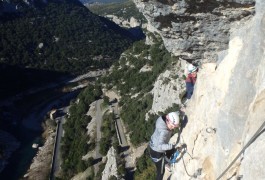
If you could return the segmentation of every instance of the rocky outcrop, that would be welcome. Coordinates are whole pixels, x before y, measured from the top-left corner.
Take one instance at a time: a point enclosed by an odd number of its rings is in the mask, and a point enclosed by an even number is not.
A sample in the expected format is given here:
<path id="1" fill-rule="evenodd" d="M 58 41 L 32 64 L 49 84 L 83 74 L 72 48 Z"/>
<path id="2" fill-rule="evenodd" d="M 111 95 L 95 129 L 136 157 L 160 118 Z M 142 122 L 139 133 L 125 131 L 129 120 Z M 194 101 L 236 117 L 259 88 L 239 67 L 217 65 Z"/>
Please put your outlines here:
<path id="1" fill-rule="evenodd" d="M 137 27 L 141 25 L 138 21 L 138 20 L 133 17 L 131 17 L 130 20 L 130 27 Z"/>
<path id="2" fill-rule="evenodd" d="M 105 180 L 103 179 L 108 179 L 112 176 L 115 176 L 117 178 L 118 174 L 117 176 L 117 169 L 116 154 L 115 149 L 112 147 L 111 147 L 108 152 L 107 155 L 107 160 L 104 171 L 102 173 L 102 179 Z"/>
<path id="3" fill-rule="evenodd" d="M 172 52 L 173 54 L 191 62 L 197 61 L 209 62 L 216 61 L 218 57 L 217 53 L 228 48 L 228 44 L 231 26 L 240 21 L 244 21 L 252 17 L 255 12 L 253 7 L 255 1 L 247 0 L 249 1 L 233 1 L 235 2 L 204 0 L 200 1 L 190 0 L 181 0 L 176 2 L 169 0 L 168 1 L 162 0 L 155 1 L 143 0 L 134 0 L 136 5 L 146 18 L 148 21 L 148 30 L 152 32 L 156 32 L 160 34 L 168 51 Z"/>
<path id="4" fill-rule="evenodd" d="M 181 103 L 181 99 L 180 94 L 184 93 L 183 92 L 184 86 L 184 82 L 181 78 L 177 78 L 182 76 L 178 74 L 182 74 L 181 71 L 178 72 L 179 69 L 180 71 L 180 66 L 179 68 L 171 69 L 171 71 L 167 70 L 159 76 L 157 80 L 154 85 L 152 92 L 154 99 L 153 97 L 153 102 L 152 107 L 149 113 L 156 114 L 160 111 L 163 112 L 168 108 L 172 106 L 172 104 L 179 104 Z"/>
<path id="5" fill-rule="evenodd" d="M 186 109 L 188 120 L 186 125 L 181 134 L 180 142 L 187 144 L 187 152 L 183 154 L 183 159 L 176 164 L 171 179 L 201 179 L 210 180 L 219 178 L 226 179 L 265 179 L 264 157 L 264 141 L 265 137 L 264 126 L 250 144 L 249 141 L 264 122 L 265 112 L 265 72 L 264 68 L 265 62 L 264 56 L 265 40 L 265 1 L 257 0 L 254 8 L 254 1 L 235 1 L 231 2 L 225 1 L 187 1 L 183 0 L 178 2 L 158 0 L 158 2 L 146 0 L 142 1 L 134 0 L 149 21 L 149 30 L 157 32 L 162 36 L 167 49 L 175 55 L 187 60 L 203 62 L 199 70 L 198 77 L 194 93 Z M 162 110 L 165 106 L 169 106 L 173 102 L 161 101 L 160 105 L 153 106 L 154 111 Z M 167 94 L 168 86 L 160 84 L 160 90 L 161 94 Z M 226 172 L 222 174 L 237 155 L 239 157 Z M 166 72 L 159 77 L 166 78 L 175 72 Z M 174 143 L 177 139 L 177 133 L 172 140 Z M 159 96 L 154 92 L 154 100 Z M 242 154 L 237 154 L 246 147 Z M 160 82 L 159 78 L 156 83 Z"/>
<path id="6" fill-rule="evenodd" d="M 122 27 L 129 28 L 141 27 L 139 26 L 143 27 L 142 28 L 146 26 L 147 25 L 142 24 L 136 19 L 133 17 L 132 17 L 129 19 L 124 19 L 124 18 L 113 15 L 106 15 L 106 18 L 110 19 L 112 21 L 118 25 Z"/>
<path id="7" fill-rule="evenodd" d="M 47 177 L 49 177 L 52 159 L 54 142 L 55 142 L 55 133 L 52 129 L 48 128 L 47 130 L 46 128 L 46 134 L 47 132 L 48 136 L 43 146 L 38 148 L 38 151 L 35 157 L 34 158 L 32 163 L 26 174 L 24 175 L 24 179 L 31 180 L 36 180 L 34 179 L 43 180 L 47 179 Z"/>

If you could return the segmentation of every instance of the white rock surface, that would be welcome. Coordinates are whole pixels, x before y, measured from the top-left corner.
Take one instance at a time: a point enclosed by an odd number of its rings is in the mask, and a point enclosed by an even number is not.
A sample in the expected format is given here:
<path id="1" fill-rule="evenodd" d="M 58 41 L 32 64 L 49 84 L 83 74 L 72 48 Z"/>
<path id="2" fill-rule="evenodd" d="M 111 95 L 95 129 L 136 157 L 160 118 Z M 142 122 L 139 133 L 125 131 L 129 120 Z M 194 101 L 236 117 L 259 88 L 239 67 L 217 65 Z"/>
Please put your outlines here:
<path id="1" fill-rule="evenodd" d="M 139 72 L 142 73 L 140 72 L 145 72 L 152 71 L 152 67 L 148 65 L 146 65 L 142 67 Z"/>
<path id="2" fill-rule="evenodd" d="M 112 147 L 111 147 L 108 152 L 107 155 L 107 163 L 106 163 L 104 171 L 102 173 L 102 180 L 107 180 L 112 176 L 118 177 L 117 176 L 117 167 L 116 156 L 116 152 L 114 148 Z"/>
<path id="3" fill-rule="evenodd" d="M 193 159 L 186 153 L 184 159 L 187 169 L 190 174 L 195 174 L 199 168 L 202 168 L 202 174 L 196 178 L 201 179 L 216 179 L 227 167 L 234 159 L 264 121 L 265 113 L 265 55 L 264 49 L 265 47 L 265 14 L 265 2 L 261 0 L 257 0 L 256 7 L 256 14 L 252 20 L 247 23 L 238 30 L 233 32 L 229 44 L 229 49 L 218 67 L 213 63 L 203 65 L 199 72 L 194 94 L 187 107 L 188 122 L 182 134 L 182 142 L 187 143 L 188 151 Z M 225 179 L 235 179 L 242 174 L 244 179 L 248 180 L 255 179 L 260 180 L 265 179 L 265 154 L 264 150 L 265 146 L 265 134 L 261 133 L 260 135 L 246 150 L 223 177 Z M 191 178 L 186 174 L 182 161 L 177 166 L 172 177 L 174 179 L 181 178 L 183 180 Z M 207 133 L 205 129 L 210 127 L 216 129 L 216 133 Z"/>
<path id="4" fill-rule="evenodd" d="M 124 19 L 124 18 L 113 15 L 106 15 L 106 17 L 118 25 L 119 25 L 126 28 L 132 28 L 142 26 L 143 29 L 142 23 L 141 25 L 140 21 L 139 23 L 138 20 L 133 17 L 132 17 L 129 19 Z"/>
<path id="5" fill-rule="evenodd" d="M 43 48 L 44 44 L 43 43 L 39 43 L 38 48 L 41 49 Z"/>
<path id="6" fill-rule="evenodd" d="M 87 134 L 89 135 L 90 139 L 91 140 L 95 138 L 96 132 L 96 110 L 95 105 L 96 107 L 96 101 L 95 101 L 91 103 L 90 106 L 89 110 L 86 115 L 92 117 L 92 120 L 88 124 L 86 128 L 87 128 Z M 83 159 L 81 160 L 88 160 L 88 158 L 93 156 L 93 152 L 89 152 L 81 158 Z"/>
<path id="7" fill-rule="evenodd" d="M 130 27 L 136 27 L 140 26 L 140 23 L 137 21 L 138 20 L 133 17 L 131 17 L 130 20 Z"/>
<path id="8" fill-rule="evenodd" d="M 167 70 L 158 77 L 154 85 L 154 87 L 152 91 L 153 97 L 153 102 L 152 107 L 149 113 L 153 113 L 164 112 L 167 108 L 172 107 L 173 104 L 180 104 L 181 100 L 180 99 L 180 94 L 182 94 L 184 90 L 185 86 L 185 82 L 182 77 L 183 73 L 180 69 L 181 65 L 181 61 L 178 65 L 172 66 L 172 70 Z"/>
<path id="9" fill-rule="evenodd" d="M 188 1 L 177 1 L 175 5 L 170 5 L 170 1 L 159 2 L 134 0 L 136 5 L 148 20 L 148 31 L 157 32 L 162 36 L 166 48 L 172 53 L 185 59 L 212 63 L 203 64 L 199 71 L 194 94 L 186 110 L 188 122 L 181 135 L 181 143 L 186 143 L 188 152 L 183 156 L 185 167 L 181 160 L 176 166 L 171 179 L 202 179 L 209 180 L 216 179 L 230 164 L 264 121 L 265 113 L 265 46 L 265 2 L 261 0 L 256 1 L 255 9 L 247 5 L 254 1 L 234 0 L 241 7 L 237 9 L 225 7 L 210 13 L 189 13 L 185 11 L 189 8 Z M 265 179 L 265 151 L 265 135 L 263 130 L 258 137 L 245 151 L 221 179 L 236 179 L 241 176 L 245 179 L 250 180 L 254 179 L 261 180 Z M 153 88 L 154 100 L 152 110 L 154 112 L 162 111 L 171 106 L 174 98 L 178 104 L 178 93 L 173 90 L 173 84 L 179 84 L 171 77 L 174 73 L 171 69 L 160 75 Z M 193 16 L 197 20 L 192 24 L 187 20 L 178 23 L 175 18 L 179 15 Z M 160 23 L 171 17 L 171 22 L 160 27 Z M 216 128 L 216 132 L 210 131 L 205 130 Z M 161 17 L 162 21 L 157 21 L 156 17 Z M 177 135 L 171 141 L 176 141 Z M 169 83 L 162 83 L 168 79 Z M 199 176 L 198 169 L 202 170 Z M 216 1 L 217 5 L 222 1 Z M 173 19 L 170 13 L 174 14 Z"/>
<path id="10" fill-rule="evenodd" d="M 240 21 L 245 21 L 253 16 L 255 12 L 252 7 L 255 1 L 253 0 L 223 1 L 218 0 L 206 1 L 189 1 L 185 0 L 171 1 L 151 1 L 133 0 L 136 6 L 143 14 L 148 22 L 147 31 L 159 33 L 163 39 L 166 49 L 176 56 L 181 56 L 187 60 L 199 62 L 209 62 L 216 61 L 218 51 L 226 50 L 229 39 L 229 31 L 233 23 Z"/>

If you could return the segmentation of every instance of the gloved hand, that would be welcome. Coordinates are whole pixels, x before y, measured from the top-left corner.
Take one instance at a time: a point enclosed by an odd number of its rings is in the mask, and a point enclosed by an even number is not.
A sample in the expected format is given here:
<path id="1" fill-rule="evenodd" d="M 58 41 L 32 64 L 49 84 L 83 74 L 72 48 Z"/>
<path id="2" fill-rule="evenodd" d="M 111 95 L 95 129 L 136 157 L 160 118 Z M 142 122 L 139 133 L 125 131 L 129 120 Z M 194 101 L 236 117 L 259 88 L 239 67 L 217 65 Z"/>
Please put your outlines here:
<path id="1" fill-rule="evenodd" d="M 176 149 L 180 147 L 176 145 L 178 144 L 172 144 L 172 150 L 175 150 L 173 151 L 178 150 Z"/>
<path id="2" fill-rule="evenodd" d="M 186 144 L 182 144 L 181 146 L 174 145 L 174 149 L 180 152 L 184 149 L 185 151 L 187 147 L 187 145 Z"/>
<path id="3" fill-rule="evenodd" d="M 187 149 L 187 145 L 185 143 L 181 145 L 182 149 Z"/>
<path id="4" fill-rule="evenodd" d="M 179 146 L 175 148 L 177 151 L 181 152 L 182 148 L 183 147 Z"/>

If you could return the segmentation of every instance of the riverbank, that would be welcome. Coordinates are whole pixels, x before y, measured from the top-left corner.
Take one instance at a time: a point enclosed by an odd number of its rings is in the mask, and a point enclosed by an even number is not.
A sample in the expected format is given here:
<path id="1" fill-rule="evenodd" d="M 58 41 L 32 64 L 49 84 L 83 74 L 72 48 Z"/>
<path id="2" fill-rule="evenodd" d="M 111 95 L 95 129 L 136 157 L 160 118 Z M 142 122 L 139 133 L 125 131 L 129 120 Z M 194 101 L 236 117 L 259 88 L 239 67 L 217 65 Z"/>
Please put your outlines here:
<path id="1" fill-rule="evenodd" d="M 31 165 L 27 172 L 22 179 L 33 180 L 37 180 L 35 179 L 41 180 L 45 180 L 49 179 L 51 164 L 53 152 L 53 148 L 55 140 L 56 132 L 55 133 L 56 126 L 53 125 L 55 124 L 49 123 L 49 120 L 47 120 L 44 127 L 45 130 L 42 136 L 44 140 L 44 144 L 43 146 L 38 148 L 38 151 L 35 157 L 34 157 Z"/>
<path id="2" fill-rule="evenodd" d="M 75 98 L 84 87 L 81 87 L 70 92 L 62 92 L 61 90 L 66 86 L 76 82 L 78 85 L 88 78 L 95 78 L 105 73 L 105 71 L 90 72 L 77 78 L 62 82 L 60 87 L 58 86 L 54 89 L 52 88 L 39 91 L 34 91 L 35 93 L 22 96 L 18 98 L 9 98 L 10 101 L 1 101 L 0 104 L 2 111 L 0 111 L 0 116 L 3 120 L 0 128 L 3 129 L 7 132 L 15 137 L 20 144 L 20 147 L 9 156 L 10 157 L 1 167 L 2 171 L 0 174 L 0 179 L 16 180 L 23 178 L 23 175 L 27 172 L 28 177 L 34 177 L 34 172 L 32 175 L 26 171 L 30 169 L 33 171 L 41 171 L 43 168 L 37 168 L 37 162 L 41 162 L 37 156 L 41 153 L 50 152 L 44 149 L 54 143 L 47 137 L 43 141 L 41 137 L 44 130 L 45 131 L 41 125 L 46 117 L 47 118 L 49 111 L 54 108 L 58 109 L 58 108 L 69 105 L 71 100 Z M 36 149 L 32 148 L 32 144 L 36 143 L 42 148 Z M 48 149 L 53 150 L 53 146 Z M 41 160 L 42 155 L 38 156 Z M 40 164 L 38 167 L 42 167 Z M 32 163 L 36 165 L 31 165 Z"/>

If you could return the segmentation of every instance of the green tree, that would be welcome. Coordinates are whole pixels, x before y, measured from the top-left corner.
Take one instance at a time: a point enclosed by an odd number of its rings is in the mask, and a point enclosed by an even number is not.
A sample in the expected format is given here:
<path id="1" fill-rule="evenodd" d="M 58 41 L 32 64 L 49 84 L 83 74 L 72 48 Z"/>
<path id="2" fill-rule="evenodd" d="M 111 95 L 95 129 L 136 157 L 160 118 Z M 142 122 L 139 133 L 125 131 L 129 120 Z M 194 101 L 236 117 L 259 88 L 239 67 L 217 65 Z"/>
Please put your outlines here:
<path id="1" fill-rule="evenodd" d="M 103 99 L 103 101 L 105 105 L 109 105 L 110 100 L 108 96 L 104 96 Z"/>

